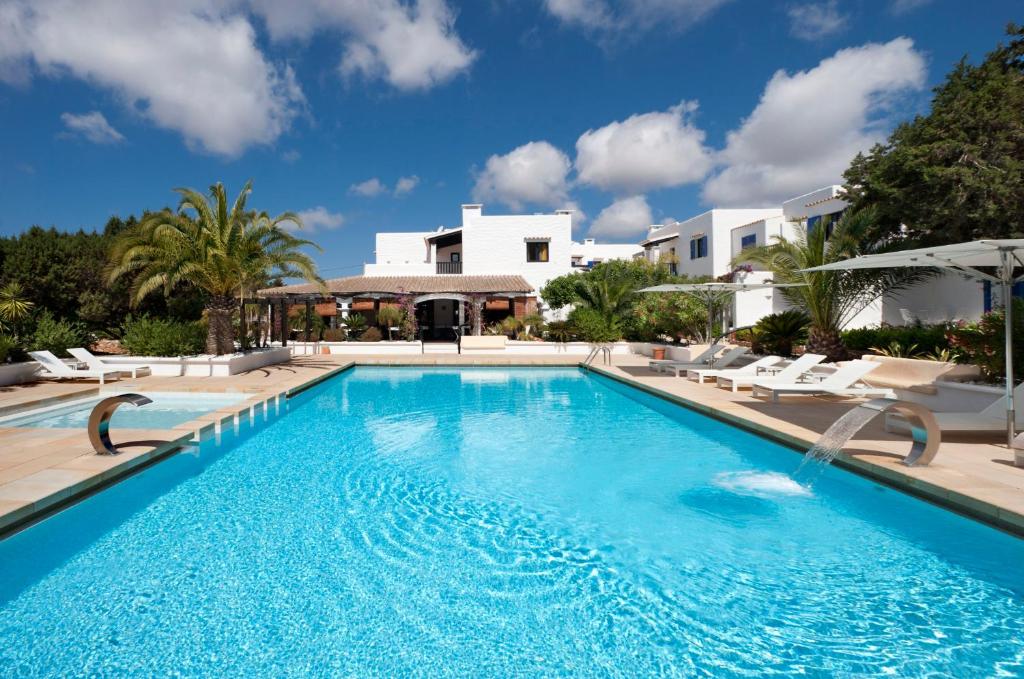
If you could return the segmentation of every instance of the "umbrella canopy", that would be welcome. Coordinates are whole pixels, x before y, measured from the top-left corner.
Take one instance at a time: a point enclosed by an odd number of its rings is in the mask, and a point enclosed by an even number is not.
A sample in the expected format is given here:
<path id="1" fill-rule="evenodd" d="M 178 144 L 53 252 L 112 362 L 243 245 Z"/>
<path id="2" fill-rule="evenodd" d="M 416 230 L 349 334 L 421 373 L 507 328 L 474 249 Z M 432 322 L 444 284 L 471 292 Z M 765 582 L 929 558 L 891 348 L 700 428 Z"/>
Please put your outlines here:
<path id="1" fill-rule="evenodd" d="M 1007 442 L 1011 447 L 1015 434 L 1015 419 L 1012 329 L 1012 285 L 1024 278 L 1014 274 L 1015 267 L 1024 267 L 1024 239 L 1003 239 L 999 240 L 982 240 L 964 243 L 868 255 L 811 268 L 805 271 L 832 271 L 879 268 L 933 267 L 962 272 L 976 278 L 1001 285 L 1005 320 L 1006 395 L 1007 411 Z M 994 267 L 995 273 L 983 270 Z"/>
<path id="2" fill-rule="evenodd" d="M 705 282 L 707 283 L 682 284 L 664 284 L 640 289 L 638 292 L 648 292 L 661 293 L 682 292 L 698 298 L 708 304 L 708 339 L 711 340 L 713 321 L 713 304 L 741 291 L 801 286 L 801 283 L 780 284 L 768 283 Z"/>

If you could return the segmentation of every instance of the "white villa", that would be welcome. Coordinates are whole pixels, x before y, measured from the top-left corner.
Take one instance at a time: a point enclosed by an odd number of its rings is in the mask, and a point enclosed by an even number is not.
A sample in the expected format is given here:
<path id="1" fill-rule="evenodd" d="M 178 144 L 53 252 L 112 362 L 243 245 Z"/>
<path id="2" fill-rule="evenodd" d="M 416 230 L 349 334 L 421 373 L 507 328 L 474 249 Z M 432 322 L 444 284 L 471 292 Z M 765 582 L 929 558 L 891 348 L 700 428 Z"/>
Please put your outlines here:
<path id="1" fill-rule="evenodd" d="M 572 240 L 572 210 L 560 210 L 550 214 L 518 215 L 484 215 L 481 204 L 462 205 L 460 226 L 426 231 L 376 233 L 374 262 L 365 264 L 363 275 L 329 280 L 326 285 L 343 310 L 375 314 L 382 305 L 393 305 L 408 297 L 417 308 L 417 317 L 424 339 L 447 340 L 477 324 L 486 325 L 511 314 L 518 317 L 544 310 L 538 292 L 553 278 L 612 259 L 630 259 L 642 252 L 640 245 L 601 244 L 590 238 L 578 243 Z M 262 292 L 298 299 L 315 294 L 314 285 L 293 285 Z"/>
<path id="2" fill-rule="evenodd" d="M 672 224 L 651 226 L 648 235 L 640 244 L 644 248 L 640 256 L 655 262 L 665 260 L 678 275 L 721 277 L 733 272 L 732 260 L 745 248 L 768 244 L 780 236 L 793 239 L 801 228 L 811 228 L 822 222 L 839 218 L 848 206 L 840 197 L 841 186 L 831 185 L 785 201 L 780 208 L 740 209 L 713 209 L 692 218 Z M 917 322 L 929 323 L 952 319 L 974 319 L 993 307 L 992 294 L 989 286 L 955 273 L 946 273 L 914 288 L 885 296 L 867 308 L 852 321 L 848 327 L 868 327 L 882 324 L 901 325 Z M 767 289 L 736 293 L 732 323 L 737 327 L 752 325 L 765 315 L 783 310 L 788 306 L 781 293 Z M 736 281 L 756 283 L 771 279 L 767 271 L 736 272 Z"/>

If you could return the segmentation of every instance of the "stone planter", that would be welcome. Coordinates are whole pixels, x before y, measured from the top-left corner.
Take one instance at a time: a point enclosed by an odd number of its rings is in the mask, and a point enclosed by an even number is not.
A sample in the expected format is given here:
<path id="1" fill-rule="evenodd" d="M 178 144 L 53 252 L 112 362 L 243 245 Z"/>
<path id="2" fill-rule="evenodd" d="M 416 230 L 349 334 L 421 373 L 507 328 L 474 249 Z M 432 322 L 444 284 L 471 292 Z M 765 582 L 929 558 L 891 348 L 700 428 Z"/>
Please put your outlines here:
<path id="1" fill-rule="evenodd" d="M 0 386 L 5 386 L 30 382 L 36 380 L 40 371 L 40 365 L 34 362 L 28 362 L 5 364 L 0 364 Z"/>

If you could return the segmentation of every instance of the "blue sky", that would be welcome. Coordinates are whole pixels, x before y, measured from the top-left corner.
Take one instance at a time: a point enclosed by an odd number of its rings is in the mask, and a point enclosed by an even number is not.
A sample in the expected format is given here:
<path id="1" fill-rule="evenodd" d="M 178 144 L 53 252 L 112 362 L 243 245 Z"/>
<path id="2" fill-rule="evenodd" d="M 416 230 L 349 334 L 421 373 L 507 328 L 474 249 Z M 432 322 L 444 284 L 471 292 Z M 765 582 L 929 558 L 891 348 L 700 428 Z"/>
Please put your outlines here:
<path id="1" fill-rule="evenodd" d="M 766 206 L 837 180 L 852 154 L 884 136 L 894 123 L 926 108 L 931 88 L 963 54 L 976 61 L 1001 39 L 1006 22 L 1022 19 L 1017 0 L 845 0 L 766 2 L 750 0 L 372 0 L 235 0 L 119 3 L 108 0 L 0 0 L 0 233 L 13 234 L 33 224 L 69 229 L 101 227 L 110 215 L 128 216 L 174 203 L 174 186 L 203 188 L 220 179 L 234 193 L 246 179 L 254 179 L 253 205 L 271 212 L 294 210 L 306 214 L 311 237 L 326 249 L 318 258 L 326 277 L 358 273 L 358 264 L 372 259 L 373 232 L 457 225 L 461 202 L 484 201 L 486 213 L 577 208 L 583 216 L 575 232 L 608 241 L 635 241 L 650 223 L 689 217 L 711 206 Z"/>

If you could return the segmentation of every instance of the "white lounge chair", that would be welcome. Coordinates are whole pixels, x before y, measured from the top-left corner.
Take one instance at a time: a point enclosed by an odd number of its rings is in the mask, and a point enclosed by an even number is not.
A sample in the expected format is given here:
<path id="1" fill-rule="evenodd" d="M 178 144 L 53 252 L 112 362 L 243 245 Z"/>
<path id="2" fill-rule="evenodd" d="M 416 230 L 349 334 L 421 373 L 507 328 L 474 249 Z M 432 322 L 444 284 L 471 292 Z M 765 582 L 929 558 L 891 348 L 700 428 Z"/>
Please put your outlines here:
<path id="1" fill-rule="evenodd" d="M 980 433 L 1005 434 L 1007 428 L 1006 403 L 1006 397 L 1004 395 L 980 412 L 933 412 L 936 422 L 943 433 Z M 887 413 L 885 421 L 885 431 L 907 433 L 911 429 L 905 419 L 893 413 Z M 1024 382 L 1014 389 L 1014 395 L 1015 403 L 1024 402 Z M 1021 418 L 1018 416 L 1018 427 L 1021 427 Z"/>
<path id="2" fill-rule="evenodd" d="M 883 397 L 895 398 L 895 394 L 891 388 L 872 387 L 867 385 L 855 386 L 862 381 L 863 377 L 881 365 L 872 361 L 854 360 L 841 366 L 834 372 L 815 383 L 801 382 L 788 383 L 770 382 L 755 382 L 752 386 L 752 396 L 771 395 L 772 402 L 778 402 L 781 395 L 813 395 L 824 394 L 844 396 Z"/>
<path id="3" fill-rule="evenodd" d="M 713 357 L 726 345 L 720 344 L 713 344 L 689 361 L 680 361 L 673 359 L 657 359 L 649 361 L 649 369 L 657 372 L 661 372 L 663 367 L 670 365 L 688 364 L 694 367 L 706 366 L 710 367 Z"/>
<path id="4" fill-rule="evenodd" d="M 733 392 L 737 392 L 742 387 L 750 387 L 755 383 L 774 383 L 783 384 L 795 382 L 800 376 L 809 371 L 816 365 L 825 360 L 825 355 L 809 354 L 804 354 L 783 368 L 776 374 L 771 376 L 751 374 L 735 375 L 725 375 L 716 377 L 717 387 L 730 387 Z"/>
<path id="5" fill-rule="evenodd" d="M 738 346 L 740 347 L 733 347 L 716 359 L 712 359 L 710 365 L 716 367 L 724 367 L 733 363 L 741 356 L 747 353 L 750 350 L 746 347 Z M 681 374 L 693 369 L 709 365 L 705 363 L 677 362 L 661 365 L 661 372 L 672 372 L 677 377 Z"/>
<path id="6" fill-rule="evenodd" d="M 687 370 L 687 379 L 703 383 L 705 378 L 709 378 L 713 380 L 719 376 L 740 375 L 748 374 L 757 375 L 758 369 L 774 366 L 783 360 L 780 356 L 769 355 L 743 366 L 726 370 L 718 368 L 707 368 L 691 369 Z"/>
<path id="7" fill-rule="evenodd" d="M 120 371 L 107 369 L 95 370 L 91 369 L 77 370 L 66 364 L 49 351 L 33 351 L 27 353 L 44 368 L 43 376 L 58 379 L 68 378 L 73 379 L 98 379 L 102 386 L 108 376 L 119 380 Z"/>
<path id="8" fill-rule="evenodd" d="M 86 364 L 90 370 L 98 371 L 115 370 L 119 372 L 129 372 L 133 379 L 138 377 L 140 373 L 146 375 L 151 374 L 151 369 L 146 366 L 125 365 L 124 367 L 120 367 L 108 364 L 101 358 L 93 354 L 85 348 L 71 348 L 67 350 L 74 358 Z"/>

